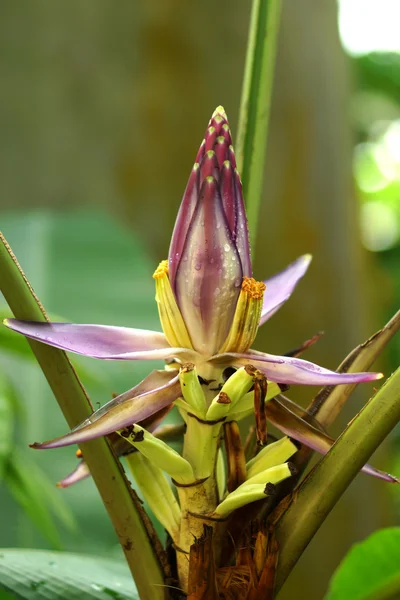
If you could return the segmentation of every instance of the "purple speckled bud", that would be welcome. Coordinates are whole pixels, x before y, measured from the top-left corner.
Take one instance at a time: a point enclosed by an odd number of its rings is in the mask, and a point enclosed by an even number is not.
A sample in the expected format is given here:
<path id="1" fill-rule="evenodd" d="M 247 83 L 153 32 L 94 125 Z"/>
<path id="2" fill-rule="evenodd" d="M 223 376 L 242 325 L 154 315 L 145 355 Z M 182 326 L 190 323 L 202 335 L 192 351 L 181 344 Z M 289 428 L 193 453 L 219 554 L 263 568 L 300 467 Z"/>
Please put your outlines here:
<path id="1" fill-rule="evenodd" d="M 243 277 L 251 277 L 252 272 L 247 224 L 242 194 L 242 188 L 236 164 L 227 117 L 222 107 L 218 107 L 211 118 L 203 141 L 199 149 L 177 218 L 169 252 L 169 279 L 194 347 L 203 354 L 213 355 L 222 346 L 231 325 Z"/>

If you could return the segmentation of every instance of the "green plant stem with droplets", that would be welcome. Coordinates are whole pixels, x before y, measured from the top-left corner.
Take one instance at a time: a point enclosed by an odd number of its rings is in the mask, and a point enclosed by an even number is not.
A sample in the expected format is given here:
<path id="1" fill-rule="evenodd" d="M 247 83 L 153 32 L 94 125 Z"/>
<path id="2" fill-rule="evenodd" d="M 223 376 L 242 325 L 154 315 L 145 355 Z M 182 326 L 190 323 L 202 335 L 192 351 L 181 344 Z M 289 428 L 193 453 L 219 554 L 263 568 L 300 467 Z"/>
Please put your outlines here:
<path id="1" fill-rule="evenodd" d="M 153 546 L 157 544 L 153 529 L 149 521 L 144 522 L 142 518 L 147 519 L 136 495 L 131 489 L 118 460 L 115 456 L 106 438 L 99 438 L 81 445 L 84 456 L 119 539 L 142 600 L 161 600 L 164 596 L 164 577 L 160 563 Z M 65 352 L 38 342 L 27 340 L 33 351 L 68 423 L 71 428 L 89 416 L 92 411 L 91 403 Z M 23 272 L 4 237 L 0 233 L 0 274 L 1 290 L 15 317 L 21 319 L 39 321 L 46 321 L 47 317 L 44 309 L 35 295 Z"/>
<path id="2" fill-rule="evenodd" d="M 296 563 L 321 524 L 368 459 L 400 420 L 400 367 L 385 383 L 350 423 L 329 452 L 311 472 L 295 493 L 291 504 L 276 525 L 276 535 L 280 548 L 276 582 L 277 591 L 281 588 Z"/>
<path id="3" fill-rule="evenodd" d="M 282 0 L 253 0 L 241 100 L 240 106 L 238 130 L 236 138 L 236 154 L 238 170 L 241 176 L 249 226 L 251 244 L 254 252 L 259 209 L 261 203 L 267 141 L 269 117 L 273 83 L 274 68 Z"/>

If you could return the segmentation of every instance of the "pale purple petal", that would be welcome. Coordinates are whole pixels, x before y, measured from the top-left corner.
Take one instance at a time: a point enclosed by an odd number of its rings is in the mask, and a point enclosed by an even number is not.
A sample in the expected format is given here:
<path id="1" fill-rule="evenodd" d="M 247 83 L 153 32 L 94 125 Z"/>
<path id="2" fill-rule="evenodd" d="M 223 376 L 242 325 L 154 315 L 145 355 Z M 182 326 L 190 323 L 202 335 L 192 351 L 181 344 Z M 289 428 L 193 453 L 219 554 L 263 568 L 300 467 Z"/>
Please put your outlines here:
<path id="1" fill-rule="evenodd" d="M 64 488 L 68 487 L 85 479 L 91 475 L 89 468 L 87 464 L 84 460 L 81 460 L 75 470 L 61 480 L 57 483 L 57 487 Z"/>
<path id="2" fill-rule="evenodd" d="M 312 385 L 333 385 L 373 381 L 379 379 L 384 375 L 380 373 L 363 372 L 359 373 L 339 373 L 326 369 L 308 361 L 302 359 L 290 357 L 278 356 L 262 353 L 253 354 L 225 353 L 212 358 L 213 362 L 224 363 L 230 363 L 234 366 L 241 366 L 252 365 L 258 369 L 270 380 L 278 383 Z"/>
<path id="3" fill-rule="evenodd" d="M 171 358 L 185 353 L 186 349 L 171 348 L 168 343 L 163 333 L 131 328 L 97 325 L 61 323 L 45 323 L 7 319 L 3 322 L 7 327 L 30 338 L 64 350 L 100 359 L 127 360 L 155 360 Z M 194 353 L 187 350 L 188 355 Z"/>
<path id="4" fill-rule="evenodd" d="M 191 339 L 196 350 L 205 355 L 211 355 L 221 347 L 227 336 L 234 314 L 242 280 L 242 271 L 238 253 L 232 241 L 217 184 L 214 178 L 210 177 L 203 182 L 198 203 L 191 224 L 176 277 L 177 300 Z"/>
<path id="5" fill-rule="evenodd" d="M 38 449 L 53 448 L 75 444 L 109 434 L 134 423 L 140 422 L 171 404 L 181 395 L 181 390 L 178 376 L 175 371 L 155 371 L 137 386 L 115 398 L 96 411 L 88 418 L 76 427 L 69 433 L 59 438 L 42 443 L 36 443 L 31 446 Z M 158 384 L 163 380 L 162 385 Z"/>
<path id="6" fill-rule="evenodd" d="M 277 397 L 266 403 L 265 408 L 267 419 L 276 427 L 286 435 L 304 444 L 314 450 L 324 455 L 330 450 L 335 440 L 326 434 L 305 421 L 299 416 L 295 414 L 288 408 L 281 403 Z M 366 473 L 389 482 L 398 483 L 399 481 L 396 477 L 374 468 L 367 463 L 361 470 Z"/>
<path id="7" fill-rule="evenodd" d="M 292 263 L 284 270 L 273 276 L 264 282 L 266 285 L 260 322 L 260 326 L 274 314 L 288 299 L 292 293 L 298 282 L 304 275 L 307 270 L 312 258 L 309 253 L 300 257 Z"/>
<path id="8" fill-rule="evenodd" d="M 76 469 L 57 483 L 57 487 L 65 488 L 70 486 L 83 480 L 91 475 L 89 468 L 85 460 L 81 460 L 77 465 Z M 152 432 L 159 428 L 161 422 L 171 410 L 173 407 L 173 403 L 142 421 L 137 423 L 148 431 Z M 109 433 L 108 438 L 115 453 L 119 457 L 134 451 L 133 447 L 127 440 L 116 433 Z M 161 384 L 169 379 L 169 377 L 165 378 L 166 371 L 153 371 L 151 375 L 146 378 L 143 382 L 136 387 L 136 391 L 141 390 L 141 393 L 152 390 L 151 385 L 157 384 L 157 380 Z"/>

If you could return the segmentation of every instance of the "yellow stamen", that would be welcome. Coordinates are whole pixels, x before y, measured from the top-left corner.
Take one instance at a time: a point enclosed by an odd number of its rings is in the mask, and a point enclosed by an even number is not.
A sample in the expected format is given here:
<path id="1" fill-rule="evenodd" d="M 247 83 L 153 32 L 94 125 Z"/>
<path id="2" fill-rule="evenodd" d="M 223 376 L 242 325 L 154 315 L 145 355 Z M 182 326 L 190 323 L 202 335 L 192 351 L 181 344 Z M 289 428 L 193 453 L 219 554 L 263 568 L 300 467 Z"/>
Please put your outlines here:
<path id="1" fill-rule="evenodd" d="M 257 282 L 254 278 L 244 277 L 241 290 L 237 304 L 233 322 L 228 336 L 219 353 L 228 352 L 246 352 L 253 342 L 256 336 L 261 315 L 264 291 L 266 286 L 263 282 Z"/>
<path id="2" fill-rule="evenodd" d="M 156 279 L 160 278 L 166 275 L 168 275 L 169 271 L 168 266 L 168 260 L 164 260 L 159 263 L 159 264 L 157 268 L 153 274 L 153 278 Z"/>
<path id="3" fill-rule="evenodd" d="M 168 273 L 168 261 L 166 260 L 160 262 L 153 275 L 156 285 L 156 294 L 155 298 L 157 303 L 161 323 L 165 336 L 172 347 L 182 347 L 192 349 L 193 347 L 186 327 L 178 306 L 172 289 L 170 283 Z"/>

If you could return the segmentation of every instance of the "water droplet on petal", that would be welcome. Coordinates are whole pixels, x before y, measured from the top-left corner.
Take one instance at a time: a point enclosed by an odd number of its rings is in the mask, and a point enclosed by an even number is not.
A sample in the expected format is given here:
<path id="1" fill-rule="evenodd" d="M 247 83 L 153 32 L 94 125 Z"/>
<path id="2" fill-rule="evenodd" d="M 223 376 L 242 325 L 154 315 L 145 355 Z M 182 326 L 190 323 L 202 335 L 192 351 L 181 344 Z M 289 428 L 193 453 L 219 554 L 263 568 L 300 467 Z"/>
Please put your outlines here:
<path id="1" fill-rule="evenodd" d="M 220 288 L 217 287 L 214 292 L 214 295 L 217 296 L 219 295 L 221 291 Z"/>
<path id="2" fill-rule="evenodd" d="M 202 263 L 200 262 L 196 262 L 194 266 L 197 271 L 199 271 L 201 269 L 202 265 Z"/>
<path id="3" fill-rule="evenodd" d="M 230 246 L 227 242 L 224 246 L 224 248 L 225 252 L 229 252 L 230 250 Z"/>

